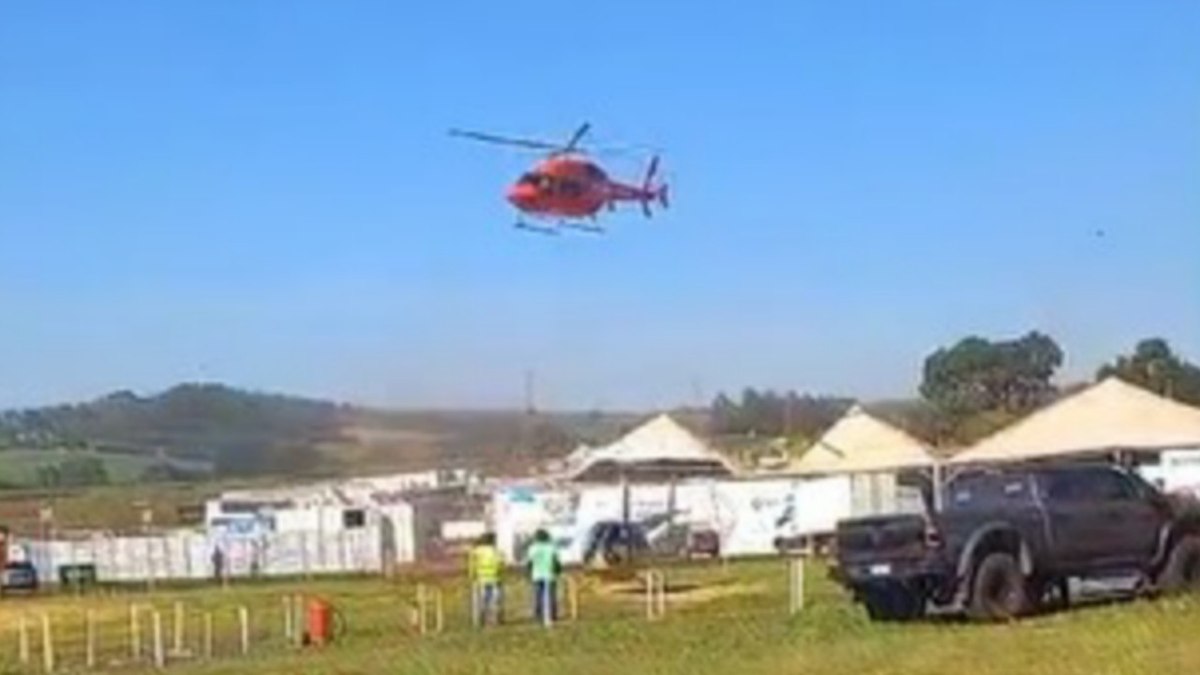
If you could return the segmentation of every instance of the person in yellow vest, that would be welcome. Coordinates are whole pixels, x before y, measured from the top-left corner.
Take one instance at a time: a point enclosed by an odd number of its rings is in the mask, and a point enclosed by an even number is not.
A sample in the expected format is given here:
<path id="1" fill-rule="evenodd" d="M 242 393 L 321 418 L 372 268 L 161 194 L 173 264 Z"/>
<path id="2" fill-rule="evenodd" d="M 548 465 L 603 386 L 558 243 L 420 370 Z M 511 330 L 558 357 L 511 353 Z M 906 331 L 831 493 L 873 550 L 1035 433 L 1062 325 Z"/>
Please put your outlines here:
<path id="1" fill-rule="evenodd" d="M 495 534 L 487 533 L 479 538 L 469 553 L 468 570 L 472 591 L 473 619 L 477 627 L 485 625 L 490 614 L 497 625 L 503 622 L 503 594 L 502 585 L 503 561 L 495 543 Z"/>

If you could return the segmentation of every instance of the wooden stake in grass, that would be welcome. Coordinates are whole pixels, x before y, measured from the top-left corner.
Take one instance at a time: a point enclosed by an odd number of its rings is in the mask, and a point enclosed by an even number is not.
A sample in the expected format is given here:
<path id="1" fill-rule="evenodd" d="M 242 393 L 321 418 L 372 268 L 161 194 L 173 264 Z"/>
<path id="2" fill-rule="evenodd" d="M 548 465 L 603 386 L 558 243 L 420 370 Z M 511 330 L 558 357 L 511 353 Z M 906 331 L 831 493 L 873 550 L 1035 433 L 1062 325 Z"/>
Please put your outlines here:
<path id="1" fill-rule="evenodd" d="M 28 619 L 26 615 L 22 613 L 18 619 L 18 658 L 21 665 L 28 666 L 31 660 L 30 640 L 29 631 Z"/>
<path id="2" fill-rule="evenodd" d="M 94 611 L 88 609 L 85 613 L 85 629 L 86 651 L 85 656 L 86 666 L 89 670 L 95 668 L 96 662 L 96 632 Z"/>
<path id="3" fill-rule="evenodd" d="M 213 635 L 214 631 L 213 620 L 213 616 L 211 612 L 206 612 L 204 616 L 204 635 L 203 639 L 204 643 L 203 648 L 204 657 L 210 660 L 213 658 L 214 652 Z"/>
<path id="4" fill-rule="evenodd" d="M 564 579 L 564 590 L 567 597 L 568 615 L 571 621 L 578 621 L 579 611 L 579 599 L 578 584 L 575 578 L 567 575 Z"/>
<path id="5" fill-rule="evenodd" d="M 283 632 L 285 640 L 290 644 L 294 641 L 295 635 L 295 629 L 294 622 L 296 617 L 293 605 L 294 597 L 290 595 L 284 595 L 281 600 L 282 604 L 283 620 Z"/>
<path id="6" fill-rule="evenodd" d="M 435 588 L 431 589 L 424 584 L 418 584 L 416 588 L 417 624 L 419 634 L 424 635 L 431 633 L 430 618 L 431 613 L 433 620 L 432 632 L 437 633 L 442 632 L 444 625 L 444 612 L 442 594 L 440 589 Z"/>
<path id="7" fill-rule="evenodd" d="M 661 571 L 655 570 L 647 570 L 644 576 L 646 587 L 646 617 L 650 620 L 662 618 L 665 614 L 666 606 L 665 577 Z"/>
<path id="8" fill-rule="evenodd" d="M 49 614 L 42 614 L 43 662 L 45 672 L 49 673 L 54 671 L 55 665 L 55 656 L 51 620 Z"/>
<path id="9" fill-rule="evenodd" d="M 166 663 L 162 616 L 158 610 L 153 610 L 152 615 L 152 625 L 153 655 L 155 667 L 160 669 L 165 667 Z"/>
<path id="10" fill-rule="evenodd" d="M 172 653 L 179 655 L 184 654 L 184 646 L 186 622 L 184 604 L 180 601 L 174 602 L 173 631 L 173 644 Z"/>
<path id="11" fill-rule="evenodd" d="M 136 661 L 141 658 L 141 642 L 140 623 L 139 608 L 135 603 L 131 603 L 129 607 L 129 622 L 130 654 L 132 659 Z"/>
<path id="12" fill-rule="evenodd" d="M 794 557 L 789 559 L 789 614 L 794 615 L 799 613 L 804 609 L 805 601 L 805 559 L 801 557 Z"/>
<path id="13" fill-rule="evenodd" d="M 303 646 L 306 634 L 304 609 L 305 605 L 304 595 L 296 594 L 293 599 L 294 616 L 293 621 L 293 626 L 294 632 L 293 637 L 293 641 L 296 646 Z"/>
<path id="14" fill-rule="evenodd" d="M 416 600 L 418 615 L 418 628 L 419 634 L 423 635 L 427 634 L 426 588 L 424 584 L 418 584 L 416 590 Z"/>
<path id="15" fill-rule="evenodd" d="M 250 614 L 248 608 L 244 605 L 238 607 L 238 616 L 239 620 L 241 653 L 245 655 L 249 654 L 250 648 Z"/>
<path id="16" fill-rule="evenodd" d="M 443 631 L 444 625 L 443 597 L 440 589 L 435 589 L 436 615 L 436 631 L 439 635 Z"/>

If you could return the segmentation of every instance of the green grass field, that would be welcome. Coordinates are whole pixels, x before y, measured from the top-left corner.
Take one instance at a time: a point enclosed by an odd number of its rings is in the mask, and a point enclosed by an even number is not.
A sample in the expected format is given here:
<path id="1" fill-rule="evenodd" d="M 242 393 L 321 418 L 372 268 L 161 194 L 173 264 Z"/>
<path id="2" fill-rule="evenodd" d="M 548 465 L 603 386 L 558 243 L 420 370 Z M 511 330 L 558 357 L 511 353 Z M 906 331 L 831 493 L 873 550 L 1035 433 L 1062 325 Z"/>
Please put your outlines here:
<path id="1" fill-rule="evenodd" d="M 96 661 L 113 671 L 149 669 L 130 662 L 128 616 L 131 601 L 160 609 L 166 647 L 172 647 L 174 602 L 181 602 L 186 615 L 182 643 L 187 654 L 171 660 L 173 672 L 204 674 L 231 673 L 455 673 L 608 675 L 726 673 L 1079 673 L 1200 673 L 1200 598 L 1166 599 L 1091 606 L 1005 625 L 973 625 L 946 619 L 902 625 L 873 625 L 815 565 L 809 567 L 805 610 L 795 618 L 787 615 L 787 564 L 776 560 L 670 569 L 667 614 L 662 620 L 647 620 L 637 582 L 580 577 L 578 620 L 546 629 L 531 622 L 527 589 L 516 579 L 508 585 L 508 624 L 479 631 L 469 628 L 465 588 L 458 578 L 425 579 L 444 593 L 445 629 L 440 635 L 419 637 L 411 621 L 416 580 L 355 579 L 241 584 L 230 587 L 35 599 L 15 598 L 0 601 L 0 672 L 40 672 L 40 615 L 51 616 L 59 669 L 78 671 L 86 659 L 85 613 L 90 610 L 96 622 Z M 284 635 L 283 595 L 297 592 L 314 593 L 330 599 L 344 615 L 346 631 L 335 645 L 321 649 L 290 647 Z M 22 614 L 31 628 L 33 666 L 18 670 L 17 630 Z M 241 657 L 237 606 L 249 608 L 252 652 Z M 212 615 L 214 658 L 204 659 L 204 616 Z M 148 610 L 143 610 L 141 634 L 148 650 L 152 633 Z"/>
<path id="2" fill-rule="evenodd" d="M 93 457 L 102 461 L 110 484 L 129 484 L 139 481 L 147 469 L 161 461 L 151 455 L 138 455 L 121 453 L 59 449 L 40 449 L 6 448 L 0 451 L 0 485 L 12 488 L 28 488 L 40 486 L 39 469 L 55 467 L 65 460 L 80 457 Z M 169 459 L 174 466 L 201 473 L 209 469 L 204 463 Z"/>
<path id="3" fill-rule="evenodd" d="M 9 449 L 0 451 L 0 484 L 22 487 L 38 486 L 38 470 L 43 467 L 57 466 L 62 460 L 75 456 L 92 456 L 100 458 L 104 463 L 111 483 L 125 483 L 134 481 L 145 469 L 153 464 L 153 458 L 140 456 L 109 453 L 83 453 L 79 451 Z"/>

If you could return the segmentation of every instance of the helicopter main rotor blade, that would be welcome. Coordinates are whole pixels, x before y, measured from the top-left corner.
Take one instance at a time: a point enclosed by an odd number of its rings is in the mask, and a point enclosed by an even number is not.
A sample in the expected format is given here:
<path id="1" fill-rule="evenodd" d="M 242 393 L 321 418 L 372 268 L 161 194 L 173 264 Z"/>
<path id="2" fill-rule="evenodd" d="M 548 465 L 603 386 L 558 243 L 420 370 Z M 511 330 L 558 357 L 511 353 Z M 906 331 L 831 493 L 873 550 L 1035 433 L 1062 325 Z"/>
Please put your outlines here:
<path id="1" fill-rule="evenodd" d="M 585 122 L 574 133 L 564 148 L 564 152 L 571 152 L 575 150 L 579 142 L 590 129 L 590 123 Z"/>
<path id="2" fill-rule="evenodd" d="M 563 147 L 556 144 L 529 139 L 513 138 L 478 132 L 455 129 L 449 131 L 451 136 L 466 138 L 480 141 L 531 149 L 558 151 Z"/>

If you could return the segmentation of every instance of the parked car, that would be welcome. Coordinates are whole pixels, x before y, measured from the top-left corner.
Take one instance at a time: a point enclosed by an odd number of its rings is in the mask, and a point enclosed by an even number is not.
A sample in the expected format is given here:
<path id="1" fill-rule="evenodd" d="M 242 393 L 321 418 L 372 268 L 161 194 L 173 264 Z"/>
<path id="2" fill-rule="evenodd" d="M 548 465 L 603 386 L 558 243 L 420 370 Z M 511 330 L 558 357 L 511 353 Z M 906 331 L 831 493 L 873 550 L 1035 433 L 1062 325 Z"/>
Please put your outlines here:
<path id="1" fill-rule="evenodd" d="M 718 532 L 710 529 L 697 529 L 689 531 L 689 535 L 687 552 L 689 557 L 695 557 L 699 556 L 704 557 L 716 558 L 720 556 L 720 536 Z"/>
<path id="2" fill-rule="evenodd" d="M 1110 465 L 1078 464 L 981 471 L 961 476 L 944 489 L 945 501 L 938 512 L 844 520 L 837 525 L 835 577 L 851 590 L 873 619 L 900 620 L 920 617 L 930 605 L 965 611 L 974 618 L 996 620 L 1020 616 L 1057 596 L 1066 603 L 1069 578 L 1137 576 L 1143 590 L 1171 592 L 1200 589 L 1200 515 L 1194 503 L 1170 499 L 1134 473 Z"/>
<path id="3" fill-rule="evenodd" d="M 585 544 L 583 559 L 585 565 L 601 563 L 610 567 L 630 562 L 630 556 L 646 555 L 652 551 L 646 536 L 645 529 L 641 524 L 634 522 L 627 525 L 619 521 L 601 521 L 592 526 Z"/>
<path id="4" fill-rule="evenodd" d="M 21 591 L 32 592 L 37 590 L 39 584 L 37 572 L 33 565 L 28 562 L 8 562 L 0 574 L 0 593 L 8 593 L 14 591 Z"/>

